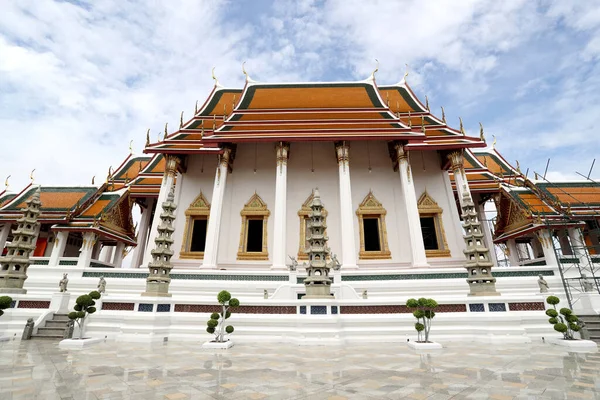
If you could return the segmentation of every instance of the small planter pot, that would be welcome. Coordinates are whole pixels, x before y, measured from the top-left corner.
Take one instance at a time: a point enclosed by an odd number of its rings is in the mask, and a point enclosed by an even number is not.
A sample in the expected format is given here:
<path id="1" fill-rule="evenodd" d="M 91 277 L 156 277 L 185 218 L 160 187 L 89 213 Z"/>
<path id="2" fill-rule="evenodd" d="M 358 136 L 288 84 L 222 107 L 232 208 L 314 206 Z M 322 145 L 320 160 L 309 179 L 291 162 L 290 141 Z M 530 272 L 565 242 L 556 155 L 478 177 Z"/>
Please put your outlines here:
<path id="1" fill-rule="evenodd" d="M 424 342 L 410 341 L 406 343 L 409 345 L 407 346 L 416 350 L 436 350 L 441 349 L 444 347 L 442 345 L 436 342 Z"/>
<path id="2" fill-rule="evenodd" d="M 567 348 L 572 351 L 593 351 L 591 352 L 597 351 L 598 347 L 596 343 L 590 340 L 577 340 L 579 339 L 571 340 L 567 340 L 559 338 L 551 338 L 546 341 L 551 344 Z"/>
<path id="3" fill-rule="evenodd" d="M 220 349 L 225 350 L 230 348 L 234 345 L 232 341 L 229 340 L 225 342 L 220 342 L 208 341 L 202 344 L 202 348 L 205 349 Z"/>
<path id="4" fill-rule="evenodd" d="M 105 341 L 101 338 L 85 338 L 83 339 L 65 339 L 60 342 L 59 345 L 60 348 L 79 349 L 93 345 Z"/>

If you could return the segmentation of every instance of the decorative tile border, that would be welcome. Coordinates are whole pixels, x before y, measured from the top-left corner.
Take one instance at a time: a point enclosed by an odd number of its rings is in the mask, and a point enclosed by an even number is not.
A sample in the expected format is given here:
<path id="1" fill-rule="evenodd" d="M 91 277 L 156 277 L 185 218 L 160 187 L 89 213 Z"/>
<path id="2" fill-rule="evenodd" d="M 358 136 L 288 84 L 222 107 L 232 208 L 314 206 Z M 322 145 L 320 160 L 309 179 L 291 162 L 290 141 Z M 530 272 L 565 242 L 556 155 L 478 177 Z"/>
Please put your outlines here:
<path id="1" fill-rule="evenodd" d="M 564 258 L 560 258 L 560 262 L 564 264 L 578 264 L 579 262 L 579 260 L 577 258 L 573 257 L 562 257 Z"/>
<path id="2" fill-rule="evenodd" d="M 60 266 L 75 266 L 77 265 L 77 261 L 75 260 L 60 260 L 59 263 Z"/>
<path id="3" fill-rule="evenodd" d="M 35 265 L 49 265 L 49 260 L 47 259 L 34 259 L 32 264 Z"/>
<path id="4" fill-rule="evenodd" d="M 485 312 L 485 307 L 483 303 L 472 303 L 470 304 L 469 305 L 469 311 L 472 312 Z"/>
<path id="5" fill-rule="evenodd" d="M 517 303 L 509 303 L 509 310 L 512 311 L 544 311 L 545 309 L 545 304 L 542 302 L 521 302 Z"/>
<path id="6" fill-rule="evenodd" d="M 133 311 L 134 309 L 134 303 L 114 302 L 104 302 L 103 301 L 101 310 L 125 311 Z"/>
<path id="7" fill-rule="evenodd" d="M 489 303 L 488 306 L 490 312 L 506 312 L 506 304 L 504 303 Z"/>
<path id="8" fill-rule="evenodd" d="M 466 273 L 440 273 L 430 274 L 426 273 L 424 274 L 400 274 L 378 275 L 352 275 L 342 276 L 342 281 L 374 281 L 397 280 L 414 280 L 437 279 L 466 279 L 469 275 Z M 542 271 L 491 271 L 495 277 L 516 277 L 537 276 L 541 274 L 545 276 L 554 276 L 554 270 L 544 270 Z M 298 278 L 298 283 L 303 283 L 303 278 Z"/>
<path id="9" fill-rule="evenodd" d="M 335 315 L 338 314 L 338 306 L 331 306 L 331 314 Z"/>
<path id="10" fill-rule="evenodd" d="M 153 304 L 141 303 L 138 306 L 138 312 L 152 312 L 153 310 Z"/>
<path id="11" fill-rule="evenodd" d="M 296 306 L 242 306 L 232 309 L 232 313 L 249 314 L 296 314 Z M 221 312 L 221 307 L 217 305 L 184 304 L 175 304 L 174 311 L 177 312 L 187 312 L 204 313 Z"/>
<path id="12" fill-rule="evenodd" d="M 311 314 L 316 315 L 326 315 L 327 313 L 327 306 L 313 305 L 309 308 L 311 309 Z"/>
<path id="13" fill-rule="evenodd" d="M 17 301 L 16 300 L 12 300 L 10 304 L 9 308 L 15 308 L 16 306 Z"/>
<path id="14" fill-rule="evenodd" d="M 157 307 L 157 312 L 170 312 L 171 308 L 171 305 L 169 304 L 158 304 Z"/>
<path id="15" fill-rule="evenodd" d="M 182 280 L 202 280 L 245 281 L 278 281 L 283 282 L 289 280 L 288 276 L 284 275 L 230 275 L 186 274 L 171 273 L 170 275 L 171 279 Z M 148 273 L 109 272 L 97 272 L 85 271 L 83 273 L 83 277 L 89 277 L 98 278 L 102 276 L 106 278 L 145 279 L 148 277 Z"/>
<path id="16" fill-rule="evenodd" d="M 50 301 L 25 300 L 19 300 L 17 306 L 17 308 L 35 309 L 48 309 L 50 306 Z"/>
<path id="17" fill-rule="evenodd" d="M 379 306 L 340 306 L 340 314 L 388 314 L 407 313 L 411 313 L 414 311 L 403 305 L 398 305 L 394 306 L 388 305 L 383 305 Z M 441 304 L 436 308 L 435 312 L 466 312 L 466 304 Z"/>
<path id="18" fill-rule="evenodd" d="M 299 308 L 300 314 L 306 314 L 307 312 L 307 306 L 300 306 Z"/>

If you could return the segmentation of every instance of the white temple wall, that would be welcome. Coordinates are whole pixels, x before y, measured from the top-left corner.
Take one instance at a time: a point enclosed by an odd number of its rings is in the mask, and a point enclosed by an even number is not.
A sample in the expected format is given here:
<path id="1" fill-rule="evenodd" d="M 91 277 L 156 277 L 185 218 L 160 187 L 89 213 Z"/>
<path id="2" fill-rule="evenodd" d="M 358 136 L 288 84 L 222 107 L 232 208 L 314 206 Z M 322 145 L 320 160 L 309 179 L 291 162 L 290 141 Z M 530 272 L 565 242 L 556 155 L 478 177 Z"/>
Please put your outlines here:
<path id="1" fill-rule="evenodd" d="M 458 215 L 454 210 L 456 206 L 452 193 L 447 190 L 447 182 L 445 179 L 446 171 L 442 171 L 440 157 L 438 153 L 434 151 L 411 151 L 410 156 L 411 169 L 415 184 L 415 193 L 418 200 L 425 191 L 438 203 L 439 207 L 443 209 L 442 218 L 447 243 L 451 253 L 451 258 L 463 260 L 464 256 L 463 251 L 465 248 L 460 221 L 456 219 Z"/>
<path id="2" fill-rule="evenodd" d="M 352 198 L 356 249 L 360 252 L 360 228 L 358 222 L 358 218 L 355 213 L 360 204 L 371 191 L 375 197 L 387 211 L 385 218 L 388 242 L 392 258 L 388 260 L 358 260 L 358 265 L 378 264 L 376 265 L 406 263 L 411 263 L 410 241 L 406 234 L 407 218 L 406 211 L 400 188 L 400 180 L 399 173 L 393 170 L 393 165 L 389 155 L 387 143 L 383 141 L 374 141 L 370 142 L 353 142 L 350 146 L 350 172 L 352 188 Z M 369 173 L 369 164 L 372 169 Z"/>
<path id="3" fill-rule="evenodd" d="M 286 254 L 296 257 L 298 253 L 300 240 L 300 221 L 298 213 L 302 205 L 311 194 L 314 188 L 318 188 L 324 207 L 328 213 L 326 221 L 329 240 L 328 244 L 334 254 L 341 255 L 341 232 L 339 186 L 339 176 L 334 144 L 330 142 L 303 143 L 291 143 L 287 174 L 287 208 L 286 213 L 287 217 Z M 310 170 L 314 167 L 314 173 Z M 273 175 L 273 183 L 276 175 Z"/>
<path id="4" fill-rule="evenodd" d="M 211 200 L 217 163 L 217 155 L 190 155 L 187 161 L 187 169 L 186 173 L 179 175 L 176 186 L 176 197 L 175 201 L 177 205 L 176 213 L 174 239 L 174 243 L 172 248 L 175 252 L 174 259 L 179 259 L 179 255 L 183 241 L 186 218 L 185 212 L 191 204 L 201 192 L 210 204 Z M 162 210 L 161 205 L 157 205 L 157 209 L 155 213 L 155 218 L 159 217 Z M 154 247 L 154 243 L 147 243 L 148 246 Z M 203 260 L 196 260 L 199 266 Z"/>
<path id="5" fill-rule="evenodd" d="M 273 229 L 275 198 L 275 179 L 276 157 L 273 143 L 242 143 L 237 146 L 235 158 L 233 165 L 233 173 L 229 174 L 227 178 L 222 214 L 218 256 L 217 260 L 219 264 L 270 264 L 266 261 L 236 261 L 240 238 L 242 217 L 240 213 L 248 201 L 256 192 L 266 204 L 270 213 L 267 224 L 267 248 L 270 261 L 273 251 Z"/>

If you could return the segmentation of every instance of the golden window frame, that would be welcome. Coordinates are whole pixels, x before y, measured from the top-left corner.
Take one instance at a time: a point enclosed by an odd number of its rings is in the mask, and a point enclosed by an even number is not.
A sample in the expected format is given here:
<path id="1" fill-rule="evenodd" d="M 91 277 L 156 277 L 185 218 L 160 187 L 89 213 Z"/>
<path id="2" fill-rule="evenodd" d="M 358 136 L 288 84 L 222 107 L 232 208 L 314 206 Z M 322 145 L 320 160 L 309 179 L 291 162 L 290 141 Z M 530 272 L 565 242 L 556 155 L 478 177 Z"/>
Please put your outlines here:
<path id="1" fill-rule="evenodd" d="M 306 222 L 311 212 L 311 205 L 314 198 L 314 193 L 311 193 L 302 205 L 300 210 L 297 213 L 299 217 L 300 227 L 299 246 L 297 256 L 297 260 L 309 260 L 308 255 L 305 251 L 306 247 Z M 322 206 L 322 215 L 324 220 L 325 226 L 328 214 L 327 210 Z M 324 234 L 327 237 L 327 230 L 325 227 Z"/>
<path id="2" fill-rule="evenodd" d="M 443 224 L 442 216 L 443 210 L 433 198 L 425 191 L 420 197 L 417 203 L 419 215 L 419 217 L 433 217 L 436 233 L 436 237 L 438 245 L 438 249 L 434 250 L 425 250 L 426 256 L 429 257 L 450 257 L 451 253 L 447 243 L 445 231 Z"/>
<path id="3" fill-rule="evenodd" d="M 386 210 L 382 205 L 382 203 L 377 200 L 371 190 L 360 204 L 356 212 L 358 217 L 360 238 L 360 244 L 359 259 L 391 259 L 391 252 L 388 245 L 387 230 L 385 220 Z M 378 221 L 378 225 L 380 244 L 380 251 L 366 251 L 365 249 L 364 218 L 376 218 Z"/>
<path id="4" fill-rule="evenodd" d="M 210 204 L 204 196 L 202 192 L 201 192 L 193 201 L 185 212 L 186 220 L 184 229 L 184 233 L 180 255 L 180 259 L 203 259 L 204 253 L 190 250 L 193 231 L 194 221 L 198 219 L 207 219 L 207 225 L 210 213 Z"/>
<path id="5" fill-rule="evenodd" d="M 267 237 L 267 224 L 270 213 L 265 202 L 260 197 L 257 193 L 255 193 L 244 206 L 240 213 L 242 219 L 239 248 L 237 254 L 237 260 L 268 260 Z M 249 252 L 246 250 L 247 246 L 248 221 L 252 219 L 263 219 L 263 227 L 262 252 Z"/>

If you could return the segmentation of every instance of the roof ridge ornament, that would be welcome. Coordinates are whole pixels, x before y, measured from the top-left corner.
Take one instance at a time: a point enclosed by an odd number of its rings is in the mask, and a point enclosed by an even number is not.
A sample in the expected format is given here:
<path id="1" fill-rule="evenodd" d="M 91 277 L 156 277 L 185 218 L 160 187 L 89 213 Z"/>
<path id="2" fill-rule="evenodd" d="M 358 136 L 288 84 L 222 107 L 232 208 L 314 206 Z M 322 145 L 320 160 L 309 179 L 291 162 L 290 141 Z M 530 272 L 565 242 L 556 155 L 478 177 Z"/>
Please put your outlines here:
<path id="1" fill-rule="evenodd" d="M 168 122 L 165 123 L 164 134 L 163 141 L 166 140 L 168 134 L 167 130 Z"/>
<path id="2" fill-rule="evenodd" d="M 375 81 L 375 75 L 377 71 L 378 73 L 379 67 L 379 63 L 378 59 L 375 59 L 376 63 L 376 66 L 367 80 L 370 80 Z"/>
<path id="3" fill-rule="evenodd" d="M 212 78 L 215 82 L 215 87 L 220 88 L 218 87 L 222 87 L 222 86 L 219 82 L 214 72 L 216 67 L 213 67 L 211 71 L 212 75 Z"/>
<path id="4" fill-rule="evenodd" d="M 480 128 L 480 140 L 482 140 L 485 144 L 486 142 L 485 136 L 484 134 L 484 130 L 483 126 L 481 122 L 479 122 Z"/>
<path id="5" fill-rule="evenodd" d="M 179 128 L 181 129 L 183 126 L 183 119 L 184 111 L 182 111 L 180 115 L 180 124 Z"/>
<path id="6" fill-rule="evenodd" d="M 465 135 L 466 137 L 466 134 L 464 128 L 463 121 L 461 117 L 459 117 L 460 127 L 460 131 L 464 137 Z"/>
<path id="7" fill-rule="evenodd" d="M 425 95 L 426 103 L 426 105 L 425 105 L 428 112 L 430 112 L 430 109 L 428 97 L 429 96 Z"/>
<path id="8" fill-rule="evenodd" d="M 133 138 L 131 141 L 130 139 L 129 147 L 130 155 L 133 155 L 133 146 L 132 148 L 133 142 Z"/>
<path id="9" fill-rule="evenodd" d="M 92 178 L 91 183 L 91 185 L 95 185 L 95 174 Z"/>
<path id="10" fill-rule="evenodd" d="M 492 146 L 492 150 L 494 150 L 497 142 L 495 135 L 492 135 L 493 139 Z"/>
<path id="11" fill-rule="evenodd" d="M 147 129 L 146 138 L 146 146 L 147 148 L 150 144 L 150 128 Z"/>
<path id="12" fill-rule="evenodd" d="M 446 120 L 445 111 L 443 106 L 441 106 L 442 116 L 442 122 L 445 124 L 447 124 Z"/>
<path id="13" fill-rule="evenodd" d="M 245 76 L 245 79 L 247 83 L 250 83 L 257 82 L 251 78 L 245 69 L 246 60 L 242 64 L 242 71 Z"/>
<path id="14" fill-rule="evenodd" d="M 31 171 L 30 175 L 30 179 L 32 184 L 34 183 L 34 173 L 36 169 L 35 168 Z"/>
<path id="15" fill-rule="evenodd" d="M 194 111 L 194 117 L 198 112 L 198 100 L 196 100 Z"/>
<path id="16" fill-rule="evenodd" d="M 5 180 L 5 190 L 8 190 L 9 185 L 8 181 L 11 176 L 12 175 L 8 175 Z"/>
<path id="17" fill-rule="evenodd" d="M 397 85 L 397 86 L 401 86 L 406 85 L 407 82 L 406 79 L 409 74 L 409 66 L 406 62 L 406 70 L 401 80 Z"/>

